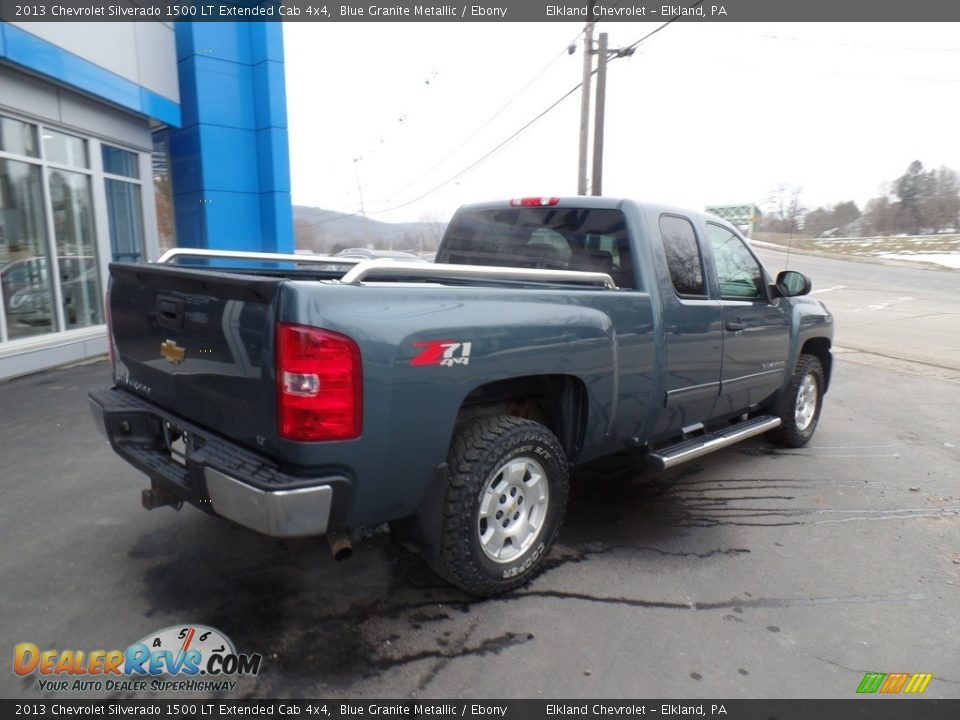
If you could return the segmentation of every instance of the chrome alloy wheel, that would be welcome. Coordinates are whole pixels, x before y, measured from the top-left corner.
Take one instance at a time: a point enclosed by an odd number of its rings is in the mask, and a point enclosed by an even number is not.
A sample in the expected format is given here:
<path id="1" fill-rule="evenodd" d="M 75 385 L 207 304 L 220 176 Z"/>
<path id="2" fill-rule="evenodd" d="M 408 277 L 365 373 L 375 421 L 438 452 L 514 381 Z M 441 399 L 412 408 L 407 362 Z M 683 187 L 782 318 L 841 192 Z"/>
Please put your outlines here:
<path id="1" fill-rule="evenodd" d="M 801 432 L 806 430 L 812 423 L 816 415 L 818 400 L 818 380 L 812 373 L 808 373 L 803 379 L 797 392 L 794 414 L 796 427 Z"/>
<path id="2" fill-rule="evenodd" d="M 538 540 L 544 525 L 549 503 L 549 490 L 546 472 L 537 460 L 528 456 L 519 456 L 508 461 L 492 474 L 483 491 L 480 501 L 477 529 L 480 546 L 487 558 L 497 563 L 509 563 L 524 553 Z"/>

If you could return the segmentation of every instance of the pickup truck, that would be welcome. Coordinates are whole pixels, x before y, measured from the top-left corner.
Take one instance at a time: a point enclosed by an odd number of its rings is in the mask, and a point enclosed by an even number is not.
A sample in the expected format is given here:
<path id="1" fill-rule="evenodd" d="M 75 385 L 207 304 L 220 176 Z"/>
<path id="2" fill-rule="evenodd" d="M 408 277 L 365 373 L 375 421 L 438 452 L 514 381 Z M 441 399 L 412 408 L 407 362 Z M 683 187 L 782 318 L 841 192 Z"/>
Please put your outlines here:
<path id="1" fill-rule="evenodd" d="M 446 580 L 478 596 L 507 592 L 535 576 L 557 535 L 566 510 L 570 467 L 602 456 L 630 451 L 659 471 L 759 434 L 782 446 L 802 447 L 814 433 L 831 376 L 833 318 L 820 302 L 808 297 L 811 282 L 792 270 L 772 279 L 736 228 L 714 216 L 630 200 L 576 197 L 530 198 L 466 206 L 455 212 L 433 263 L 175 249 L 153 264 L 111 264 L 108 307 L 114 386 L 89 393 L 94 419 L 116 452 L 151 480 L 142 502 L 148 508 L 186 503 L 269 536 L 327 536 L 337 559 L 350 554 L 350 533 L 387 523 Z"/>

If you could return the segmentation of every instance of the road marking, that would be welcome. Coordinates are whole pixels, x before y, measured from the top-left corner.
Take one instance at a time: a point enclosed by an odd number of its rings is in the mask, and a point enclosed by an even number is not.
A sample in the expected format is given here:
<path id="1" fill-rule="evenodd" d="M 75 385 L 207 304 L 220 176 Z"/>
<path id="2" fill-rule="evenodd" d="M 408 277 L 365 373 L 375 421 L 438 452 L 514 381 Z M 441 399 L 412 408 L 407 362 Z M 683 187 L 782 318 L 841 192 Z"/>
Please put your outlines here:
<path id="1" fill-rule="evenodd" d="M 815 290 L 810 293 L 812 294 L 816 294 L 829 292 L 833 291 L 838 290 L 848 289 L 848 286 L 844 285 L 838 285 L 832 287 Z"/>
<path id="2" fill-rule="evenodd" d="M 884 445 L 851 446 L 807 446 L 811 449 L 836 450 L 841 449 L 885 449 L 897 447 L 904 447 L 904 444 L 888 444 Z"/>
<path id="3" fill-rule="evenodd" d="M 817 510 L 814 514 L 841 513 L 865 513 L 857 517 L 851 517 L 832 520 L 818 520 L 812 524 L 834 524 L 861 521 L 881 521 L 907 519 L 940 517 L 960 515 L 960 507 L 947 507 L 939 509 L 931 510 L 923 508 L 913 509 L 881 510 Z"/>

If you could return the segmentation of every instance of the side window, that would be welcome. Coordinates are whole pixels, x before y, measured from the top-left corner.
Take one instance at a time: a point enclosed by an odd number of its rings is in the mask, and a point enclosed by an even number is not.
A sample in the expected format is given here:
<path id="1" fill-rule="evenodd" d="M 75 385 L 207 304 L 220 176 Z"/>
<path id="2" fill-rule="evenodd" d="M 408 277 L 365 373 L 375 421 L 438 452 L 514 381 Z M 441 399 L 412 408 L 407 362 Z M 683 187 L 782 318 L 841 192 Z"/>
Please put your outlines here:
<path id="1" fill-rule="evenodd" d="M 680 296 L 693 296 L 702 297 L 706 295 L 701 254 L 692 225 L 687 219 L 670 215 L 661 215 L 659 224 L 671 279 L 676 292 Z"/>
<path id="2" fill-rule="evenodd" d="M 725 228 L 711 223 L 707 223 L 707 236 L 713 251 L 716 264 L 721 298 L 733 300 L 752 300 L 765 298 L 764 283 L 761 267 L 739 237 Z"/>

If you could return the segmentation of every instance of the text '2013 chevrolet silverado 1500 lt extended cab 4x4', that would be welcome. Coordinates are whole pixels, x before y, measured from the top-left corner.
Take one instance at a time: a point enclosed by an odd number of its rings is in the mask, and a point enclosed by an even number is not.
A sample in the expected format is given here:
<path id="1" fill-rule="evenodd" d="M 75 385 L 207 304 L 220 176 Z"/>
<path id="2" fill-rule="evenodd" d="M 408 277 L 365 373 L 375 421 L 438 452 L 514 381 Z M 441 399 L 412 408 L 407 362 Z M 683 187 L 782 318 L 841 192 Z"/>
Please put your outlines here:
<path id="1" fill-rule="evenodd" d="M 434 264 L 346 258 L 175 250 L 155 264 L 112 264 L 108 303 L 114 386 L 89 393 L 94 417 L 116 452 L 151 479 L 144 506 L 191 504 L 270 536 L 328 535 L 336 554 L 349 554 L 349 532 L 389 522 L 402 531 L 441 576 L 474 594 L 491 595 L 513 589 L 537 573 L 566 513 L 569 467 L 631 448 L 661 470 L 759 434 L 790 448 L 806 444 L 816 428 L 831 372 L 832 317 L 820 302 L 807 297 L 811 282 L 798 272 L 783 272 L 773 281 L 736 228 L 713 216 L 627 200 L 576 197 L 537 198 L 464 206 L 450 220 Z"/>

